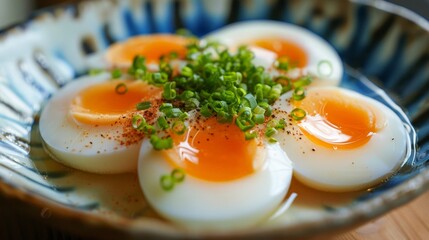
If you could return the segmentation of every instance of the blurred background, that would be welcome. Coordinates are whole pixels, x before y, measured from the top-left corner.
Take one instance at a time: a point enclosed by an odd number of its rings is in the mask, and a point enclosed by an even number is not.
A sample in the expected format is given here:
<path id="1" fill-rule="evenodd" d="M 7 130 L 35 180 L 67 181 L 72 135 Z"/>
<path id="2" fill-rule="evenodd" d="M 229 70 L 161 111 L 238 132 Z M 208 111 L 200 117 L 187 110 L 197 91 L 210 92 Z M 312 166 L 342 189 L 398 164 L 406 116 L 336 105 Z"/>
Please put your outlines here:
<path id="1" fill-rule="evenodd" d="M 42 8 L 61 3 L 68 2 L 77 2 L 83 0 L 17 0 L 0 0 L 0 28 L 6 27 L 21 21 L 27 18 L 34 11 Z M 389 1 L 406 7 L 424 17 L 429 20 L 429 0 L 387 0 Z"/>

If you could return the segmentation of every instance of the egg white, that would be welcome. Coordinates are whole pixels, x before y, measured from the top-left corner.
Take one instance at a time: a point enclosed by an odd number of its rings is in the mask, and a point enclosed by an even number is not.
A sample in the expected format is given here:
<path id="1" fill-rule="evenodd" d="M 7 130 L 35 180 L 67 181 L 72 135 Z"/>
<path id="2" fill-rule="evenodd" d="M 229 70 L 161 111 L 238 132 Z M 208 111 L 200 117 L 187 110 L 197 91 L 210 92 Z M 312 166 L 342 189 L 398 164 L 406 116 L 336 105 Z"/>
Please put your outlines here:
<path id="1" fill-rule="evenodd" d="M 267 144 L 261 149 L 266 152 L 263 166 L 250 175 L 235 180 L 223 182 L 212 182 L 199 179 L 186 174 L 184 182 L 177 184 L 173 190 L 167 192 L 160 187 L 160 176 L 171 173 L 173 168 L 167 161 L 160 152 L 153 149 L 149 142 L 144 142 L 142 146 L 139 157 L 138 172 L 141 187 L 149 203 L 162 216 L 190 230 L 201 231 L 224 231 L 249 227 L 269 217 L 278 206 L 284 198 L 290 184 L 292 173 L 292 167 L 291 163 L 278 144 Z"/>
<path id="2" fill-rule="evenodd" d="M 338 86 L 343 76 L 343 66 L 340 58 L 335 50 L 330 44 L 320 37 L 310 31 L 298 26 L 286 23 L 266 20 L 258 20 L 256 21 L 250 21 L 235 23 L 222 28 L 207 35 L 203 39 L 207 41 L 217 41 L 228 46 L 233 48 L 258 39 L 281 38 L 288 40 L 299 45 L 307 52 L 308 62 L 307 67 L 293 70 L 288 73 L 291 77 L 297 77 L 308 74 L 314 77 L 316 80 L 313 85 L 323 85 Z M 255 57 L 255 64 L 262 66 L 268 69 L 272 67 L 274 62 L 277 60 L 277 56 L 271 52 L 257 47 L 252 47 Z M 323 62 L 321 61 L 326 61 L 330 63 Z"/>
<path id="3" fill-rule="evenodd" d="M 75 121 L 69 113 L 71 102 L 78 92 L 89 86 L 108 80 L 110 76 L 109 74 L 101 74 L 96 76 L 87 76 L 70 83 L 56 93 L 48 102 L 41 113 L 39 126 L 45 149 L 47 150 L 54 159 L 66 165 L 80 170 L 97 173 L 119 173 L 136 171 L 137 165 L 137 161 L 141 143 L 126 145 L 122 145 L 114 138 L 123 131 L 123 125 L 118 125 L 112 126 L 108 125 L 102 126 L 96 126 L 88 124 L 80 124 Z"/>
<path id="4" fill-rule="evenodd" d="M 384 180 L 396 172 L 403 163 L 409 153 L 410 145 L 409 137 L 403 123 L 399 118 L 390 108 L 375 100 L 352 91 L 338 88 L 347 96 L 353 97 L 357 101 L 370 107 L 375 110 L 377 125 L 382 125 L 382 129 L 375 133 L 367 143 L 354 149 L 336 149 L 319 145 L 306 138 L 300 129 L 293 120 L 288 122 L 291 124 L 285 130 L 280 132 L 275 136 L 282 148 L 287 154 L 294 164 L 294 176 L 307 185 L 320 190 L 338 192 L 360 190 L 370 187 Z M 282 117 L 289 119 L 284 112 L 290 113 L 292 107 L 288 101 L 290 94 L 284 94 L 274 105 L 276 117 Z"/>

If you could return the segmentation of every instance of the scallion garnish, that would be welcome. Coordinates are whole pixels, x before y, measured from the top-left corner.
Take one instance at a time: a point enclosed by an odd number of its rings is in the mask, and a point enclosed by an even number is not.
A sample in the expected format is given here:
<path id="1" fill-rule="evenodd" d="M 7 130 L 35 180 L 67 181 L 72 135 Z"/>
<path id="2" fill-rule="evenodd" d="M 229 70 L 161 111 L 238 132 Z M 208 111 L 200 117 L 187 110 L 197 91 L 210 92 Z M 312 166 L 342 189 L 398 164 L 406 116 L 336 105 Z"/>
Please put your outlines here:
<path id="1" fill-rule="evenodd" d="M 305 97 L 305 89 L 302 87 L 296 87 L 298 88 L 294 89 L 292 96 L 293 99 L 297 101 L 303 100 Z"/>
<path id="2" fill-rule="evenodd" d="M 300 87 L 304 87 L 310 85 L 312 82 L 312 78 L 308 75 L 306 76 L 304 76 L 298 79 L 297 81 L 293 82 L 293 86 L 295 89 Z"/>
<path id="3" fill-rule="evenodd" d="M 177 168 L 172 171 L 171 176 L 175 182 L 175 183 L 179 183 L 184 181 L 185 177 L 185 173 L 183 169 L 179 169 Z"/>
<path id="4" fill-rule="evenodd" d="M 271 137 L 278 132 L 277 131 L 275 128 L 268 128 L 267 130 L 266 128 L 265 135 L 267 137 Z"/>
<path id="5" fill-rule="evenodd" d="M 172 172 L 168 175 L 162 175 L 160 179 L 160 183 L 161 187 L 164 191 L 170 191 L 174 189 L 175 185 L 184 181 L 185 179 L 185 173 L 183 169 L 175 168 L 177 169 L 173 169 Z"/>
<path id="6" fill-rule="evenodd" d="M 306 117 L 306 113 L 305 110 L 304 110 L 300 108 L 296 108 L 291 111 L 290 115 L 292 118 L 293 119 L 297 121 L 304 119 Z"/>
<path id="7" fill-rule="evenodd" d="M 173 147 L 173 141 L 171 137 L 168 137 L 162 138 L 154 134 L 150 136 L 150 142 L 156 151 L 157 150 L 162 150 L 169 149 Z"/>
<path id="8" fill-rule="evenodd" d="M 170 191 L 174 188 L 175 184 L 175 181 L 171 175 L 162 175 L 160 179 L 160 184 L 163 190 L 166 191 Z"/>
<path id="9" fill-rule="evenodd" d="M 255 65 L 253 61 L 254 53 L 244 46 L 239 47 L 236 52 L 232 53 L 224 46 L 216 42 L 192 41 L 187 47 L 186 55 L 184 59 L 185 63 L 181 68 L 175 69 L 175 65 L 171 64 L 171 59 L 178 57 L 177 53 L 166 54 L 159 59 L 159 71 L 147 71 L 145 57 L 136 56 L 128 72 L 133 77 L 163 88 L 162 101 L 157 120 L 150 123 L 141 120 L 142 116 L 133 117 L 133 127 L 139 131 L 151 136 L 150 141 L 156 150 L 170 149 L 173 145 L 172 137 L 166 137 L 167 133 L 184 134 L 187 126 L 184 121 L 188 118 L 188 112 L 196 110 L 203 117 L 215 117 L 219 123 L 235 123 L 244 133 L 246 141 L 259 136 L 255 126 L 274 118 L 272 104 L 284 93 L 292 90 L 293 100 L 302 100 L 305 96 L 304 87 L 311 83 L 311 76 L 303 76 L 296 80 L 292 80 L 285 76 L 272 77 L 263 67 Z M 278 129 L 284 129 L 286 125 L 285 119 L 268 124 L 265 134 L 270 142 L 276 141 L 273 136 Z M 277 68 L 284 71 L 288 71 L 293 67 L 287 58 L 279 58 L 276 63 Z M 296 109 L 290 114 L 294 120 L 305 118 L 305 111 L 299 111 Z M 152 107 L 150 102 L 143 102 L 136 105 L 137 110 L 145 110 Z M 321 68 L 324 63 L 320 63 Z"/>
<path id="10" fill-rule="evenodd" d="M 128 89 L 127 85 L 124 83 L 120 83 L 116 85 L 115 90 L 116 93 L 122 95 L 126 93 L 127 93 Z"/>
<path id="11" fill-rule="evenodd" d="M 150 108 L 151 106 L 151 102 L 149 101 L 143 101 L 145 102 L 141 102 L 136 105 L 136 109 L 139 110 L 145 110 Z"/>
<path id="12" fill-rule="evenodd" d="M 181 120 L 175 120 L 177 121 L 173 122 L 172 126 L 172 130 L 175 134 L 180 135 L 184 134 L 187 128 L 186 127 L 185 123 Z"/>
<path id="13" fill-rule="evenodd" d="M 113 79 L 117 79 L 121 77 L 122 75 L 122 73 L 120 69 L 114 69 L 111 73 L 112 80 Z"/>
<path id="14" fill-rule="evenodd" d="M 165 117 L 164 116 L 160 116 L 159 118 L 158 116 L 157 123 L 158 126 L 161 130 L 165 130 L 169 128 L 169 125 Z"/>
<path id="15" fill-rule="evenodd" d="M 138 114 L 135 114 L 132 118 L 132 127 L 137 130 L 143 130 L 144 125 L 146 124 L 146 120 L 145 119 L 142 115 Z"/>
<path id="16" fill-rule="evenodd" d="M 257 132 L 253 131 L 249 131 L 245 132 L 245 140 L 249 140 L 253 139 L 257 137 Z"/>

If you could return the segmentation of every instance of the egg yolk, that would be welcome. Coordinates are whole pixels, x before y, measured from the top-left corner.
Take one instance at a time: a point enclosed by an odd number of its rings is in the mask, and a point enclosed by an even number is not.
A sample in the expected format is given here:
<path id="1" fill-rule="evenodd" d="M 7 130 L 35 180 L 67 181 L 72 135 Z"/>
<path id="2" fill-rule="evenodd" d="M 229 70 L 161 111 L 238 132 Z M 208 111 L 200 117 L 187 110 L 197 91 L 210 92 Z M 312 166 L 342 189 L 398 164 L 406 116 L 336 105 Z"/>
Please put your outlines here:
<path id="1" fill-rule="evenodd" d="M 131 65 L 135 56 L 140 55 L 144 57 L 147 63 L 158 63 L 161 56 L 167 56 L 172 52 L 177 53 L 179 58 L 184 58 L 186 51 L 186 47 L 189 43 L 189 39 L 178 35 L 158 34 L 153 34 L 155 35 L 141 36 L 132 38 L 124 42 L 115 44 L 108 49 L 106 56 L 108 62 L 114 65 L 118 65 L 127 66 Z"/>
<path id="2" fill-rule="evenodd" d="M 377 120 L 373 110 L 366 104 L 360 100 L 335 90 L 323 89 L 313 90 L 308 91 L 306 98 L 304 100 L 294 102 L 295 107 L 299 107 L 307 112 L 306 117 L 297 124 L 305 136 L 313 142 L 319 145 L 335 149 L 351 149 L 356 148 L 368 142 L 373 134 L 377 132 L 379 127 L 376 123 Z"/>
<path id="3" fill-rule="evenodd" d="M 305 50 L 298 44 L 281 38 L 268 38 L 266 39 L 258 39 L 250 43 L 249 45 L 257 46 L 276 53 L 278 58 L 282 60 L 286 60 L 291 66 L 301 68 L 307 66 L 308 60 L 307 54 Z"/>
<path id="4" fill-rule="evenodd" d="M 118 120 L 118 118 L 125 114 L 136 110 L 136 104 L 145 101 L 161 98 L 162 91 L 161 89 L 147 84 L 141 81 L 121 80 L 115 80 L 113 81 L 108 81 L 90 86 L 84 89 L 77 94 L 72 101 L 70 109 L 71 116 L 80 123 L 91 124 L 98 124 L 103 125 L 110 124 Z"/>
<path id="5" fill-rule="evenodd" d="M 189 127 L 187 132 L 182 135 L 177 135 L 173 134 L 173 139 L 175 146 L 172 150 L 167 151 L 167 157 L 172 165 L 184 169 L 187 174 L 202 179 L 210 181 L 227 181 L 237 179 L 255 172 L 255 161 L 257 153 L 257 144 L 256 140 L 245 140 L 244 134 L 234 123 L 218 123 L 215 118 L 210 118 L 206 120 L 201 120 Z"/>

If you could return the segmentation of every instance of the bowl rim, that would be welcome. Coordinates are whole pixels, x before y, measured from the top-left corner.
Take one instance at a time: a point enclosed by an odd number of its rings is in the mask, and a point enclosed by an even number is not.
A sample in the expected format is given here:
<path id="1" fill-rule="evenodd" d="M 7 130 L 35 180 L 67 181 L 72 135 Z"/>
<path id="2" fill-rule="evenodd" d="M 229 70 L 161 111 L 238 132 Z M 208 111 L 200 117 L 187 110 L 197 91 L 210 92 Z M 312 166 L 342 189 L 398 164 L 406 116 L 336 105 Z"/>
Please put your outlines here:
<path id="1" fill-rule="evenodd" d="M 276 226 L 264 229 L 252 229 L 223 233 L 215 233 L 194 235 L 179 228 L 166 228 L 165 224 L 149 224 L 133 224 L 134 221 L 142 222 L 142 220 L 136 220 L 120 217 L 120 219 L 103 216 L 65 206 L 41 196 L 0 178 L 0 196 L 18 200 L 22 202 L 28 207 L 38 209 L 48 209 L 52 211 L 53 219 L 67 220 L 74 223 L 73 227 L 68 224 L 60 224 L 56 221 L 50 221 L 51 225 L 70 232 L 76 232 L 81 225 L 90 228 L 108 229 L 112 232 L 128 238 L 138 238 L 144 236 L 170 237 L 174 238 L 181 237 L 211 237 L 241 237 L 250 236 L 254 237 L 279 236 L 295 238 L 312 235 L 318 233 L 326 233 L 352 226 L 357 226 L 386 213 L 413 200 L 429 189 L 429 166 L 424 166 L 418 174 L 390 189 L 375 198 L 367 200 L 361 203 L 335 215 L 323 219 L 327 224 L 321 225 L 319 221 L 308 222 L 304 224 L 284 226 Z M 365 5 L 409 20 L 429 33 L 429 20 L 402 6 L 383 0 L 349 0 L 349 3 Z M 78 8 L 80 4 L 87 4 L 95 0 L 75 3 L 59 4 L 34 12 L 31 16 L 22 22 L 0 29 L 0 41 L 10 33 L 19 30 L 25 31 L 27 23 L 36 19 L 43 14 L 57 10 L 64 10 L 70 7 Z"/>

